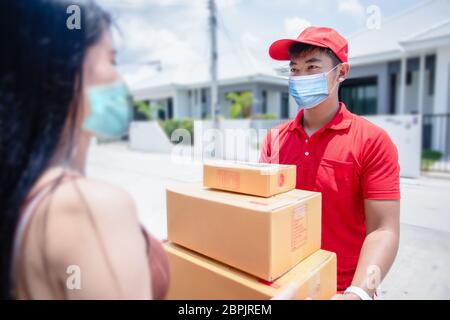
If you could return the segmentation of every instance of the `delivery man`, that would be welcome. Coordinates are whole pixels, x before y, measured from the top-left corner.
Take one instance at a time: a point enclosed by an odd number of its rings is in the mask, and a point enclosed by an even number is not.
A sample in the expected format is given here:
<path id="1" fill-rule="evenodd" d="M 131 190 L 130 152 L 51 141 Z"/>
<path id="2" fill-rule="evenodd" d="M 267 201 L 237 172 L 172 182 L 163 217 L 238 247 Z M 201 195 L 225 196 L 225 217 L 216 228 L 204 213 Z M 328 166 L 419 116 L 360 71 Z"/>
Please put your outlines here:
<path id="1" fill-rule="evenodd" d="M 296 188 L 322 192 L 322 249 L 336 252 L 338 269 L 338 293 L 333 299 L 372 299 L 376 293 L 376 288 L 389 270 L 397 253 L 399 241 L 399 215 L 400 210 L 399 169 L 397 149 L 386 132 L 363 118 L 351 113 L 344 104 L 338 100 L 339 85 L 345 80 L 349 70 L 347 40 L 333 29 L 320 27 L 308 27 L 295 39 L 284 39 L 276 41 L 270 46 L 269 53 L 273 59 L 290 61 L 289 92 L 300 108 L 294 119 L 269 131 L 263 144 L 260 161 L 270 163 L 293 164 L 297 166 Z"/>

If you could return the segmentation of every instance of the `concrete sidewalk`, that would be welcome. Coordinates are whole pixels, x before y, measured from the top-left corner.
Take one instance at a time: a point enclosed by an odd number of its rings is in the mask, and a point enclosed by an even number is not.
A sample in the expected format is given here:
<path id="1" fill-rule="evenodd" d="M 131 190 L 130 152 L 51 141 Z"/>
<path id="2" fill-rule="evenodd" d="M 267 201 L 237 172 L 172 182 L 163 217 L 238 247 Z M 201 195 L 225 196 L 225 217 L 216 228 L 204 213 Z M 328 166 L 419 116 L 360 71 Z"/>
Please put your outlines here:
<path id="1" fill-rule="evenodd" d="M 379 294 L 379 299 L 450 299 L 450 229 L 450 180 L 437 179 L 428 177 L 417 179 L 401 179 L 402 202 L 401 207 L 401 237 L 399 253 L 393 267 L 381 286 Z M 93 146 L 90 151 L 87 172 L 89 176 L 111 182 L 128 190 L 135 200 L 141 221 L 156 237 L 162 239 L 166 238 L 166 220 L 165 187 L 170 184 L 182 182 L 202 182 L 202 163 L 183 164 L 174 162 L 170 155 L 138 152 L 132 151 L 123 143 Z"/>

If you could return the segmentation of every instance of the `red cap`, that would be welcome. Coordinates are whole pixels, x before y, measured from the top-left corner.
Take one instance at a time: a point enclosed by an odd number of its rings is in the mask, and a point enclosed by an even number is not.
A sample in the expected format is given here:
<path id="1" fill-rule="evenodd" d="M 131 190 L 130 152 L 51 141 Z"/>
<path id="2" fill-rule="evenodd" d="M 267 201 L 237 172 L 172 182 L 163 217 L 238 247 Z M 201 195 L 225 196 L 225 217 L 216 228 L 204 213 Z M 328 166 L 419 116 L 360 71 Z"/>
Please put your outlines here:
<path id="1" fill-rule="evenodd" d="M 348 62 L 348 41 L 338 33 L 338 32 L 331 28 L 321 27 L 308 27 L 295 39 L 283 39 L 273 42 L 269 49 L 269 55 L 276 60 L 290 60 L 288 50 L 291 45 L 296 42 L 308 44 L 331 49 L 341 62 Z"/>

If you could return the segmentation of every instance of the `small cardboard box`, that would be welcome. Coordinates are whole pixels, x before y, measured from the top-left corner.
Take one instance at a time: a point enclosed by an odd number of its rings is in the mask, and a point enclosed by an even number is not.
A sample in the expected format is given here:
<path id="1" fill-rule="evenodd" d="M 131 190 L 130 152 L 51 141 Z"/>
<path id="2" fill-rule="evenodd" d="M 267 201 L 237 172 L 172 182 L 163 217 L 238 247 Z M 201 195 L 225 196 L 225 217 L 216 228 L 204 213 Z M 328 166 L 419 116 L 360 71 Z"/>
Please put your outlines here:
<path id="1" fill-rule="evenodd" d="M 208 162 L 203 165 L 203 178 L 204 186 L 217 189 L 258 196 L 268 197 L 294 189 L 296 185 L 296 165 L 290 165 L 271 164 L 261 163 L 250 163 L 240 162 L 223 161 L 219 162 Z"/>
<path id="2" fill-rule="evenodd" d="M 268 281 L 272 281 L 279 277 L 308 256 L 321 248 L 321 193 L 295 189 L 269 198 L 264 198 L 227 192 L 203 187 L 197 184 L 180 184 L 167 188 L 167 215 L 168 239 L 173 242 Z"/>
<path id="3" fill-rule="evenodd" d="M 214 300 L 243 299 L 256 300 L 269 299 L 281 292 L 292 282 L 299 283 L 299 288 L 294 299 L 304 299 L 308 297 L 315 299 L 330 299 L 336 292 L 337 271 L 335 253 L 319 250 L 297 265 L 287 273 L 272 283 L 267 282 L 181 247 L 167 242 L 165 248 L 168 254 L 171 267 L 171 280 L 167 299 L 172 300 Z"/>

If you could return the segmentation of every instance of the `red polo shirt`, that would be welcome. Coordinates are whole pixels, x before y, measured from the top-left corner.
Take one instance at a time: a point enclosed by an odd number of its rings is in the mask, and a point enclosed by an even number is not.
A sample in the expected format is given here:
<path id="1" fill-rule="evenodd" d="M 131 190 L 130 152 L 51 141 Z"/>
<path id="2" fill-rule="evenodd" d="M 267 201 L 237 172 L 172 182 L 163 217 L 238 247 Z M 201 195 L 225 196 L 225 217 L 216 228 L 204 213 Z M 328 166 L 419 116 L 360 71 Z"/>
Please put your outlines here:
<path id="1" fill-rule="evenodd" d="M 302 127 L 303 109 L 299 111 L 295 119 L 270 130 L 263 144 L 260 161 L 285 164 L 293 164 L 297 166 L 297 175 L 296 188 L 322 192 L 322 248 L 336 253 L 338 268 L 338 290 L 344 290 L 351 284 L 356 268 L 362 245 L 366 235 L 364 204 L 364 199 L 379 200 L 400 200 L 398 152 L 395 146 L 386 132 L 365 119 L 349 112 L 341 101 L 338 112 L 329 123 L 309 137 Z"/>

